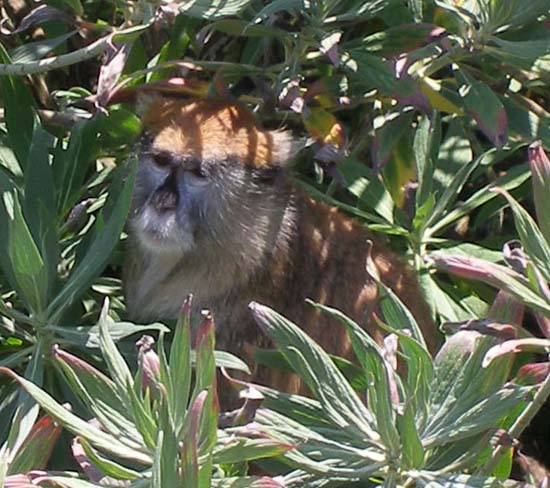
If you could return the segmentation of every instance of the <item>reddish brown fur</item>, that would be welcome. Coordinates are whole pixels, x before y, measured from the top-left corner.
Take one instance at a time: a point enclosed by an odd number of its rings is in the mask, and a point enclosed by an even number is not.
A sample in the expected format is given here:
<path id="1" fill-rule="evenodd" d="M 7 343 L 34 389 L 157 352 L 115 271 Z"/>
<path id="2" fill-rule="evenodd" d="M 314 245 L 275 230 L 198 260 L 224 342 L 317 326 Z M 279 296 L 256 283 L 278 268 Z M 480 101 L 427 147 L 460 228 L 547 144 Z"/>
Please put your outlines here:
<path id="1" fill-rule="evenodd" d="M 413 272 L 383 243 L 378 240 L 362 225 L 323 203 L 315 201 L 299 190 L 298 194 L 298 234 L 287 256 L 276 256 L 266 265 L 266 271 L 260 279 L 250 284 L 246 300 L 252 299 L 275 309 L 297 324 L 330 353 L 354 360 L 350 342 L 344 327 L 324 313 L 305 303 L 305 298 L 309 298 L 316 302 L 338 308 L 365 328 L 380 343 L 384 334 L 374 323 L 372 314 L 377 312 L 377 286 L 366 274 L 366 264 L 368 249 L 368 240 L 375 241 L 371 254 L 383 282 L 392 289 L 411 311 L 422 329 L 430 351 L 435 352 L 437 340 L 436 328 Z M 290 392 L 303 392 L 302 384 L 298 377 L 262 368 L 255 373 L 256 381 Z M 255 347 L 271 347 L 257 331 L 257 327 L 252 322 L 243 348 L 251 361 Z"/>
<path id="2" fill-rule="evenodd" d="M 154 111 L 150 111 L 145 114 L 142 121 L 145 128 L 157 134 L 155 138 L 155 147 L 202 159 L 221 160 L 228 154 L 236 157 L 245 164 L 259 168 L 272 164 L 276 158 L 275 138 L 271 132 L 259 129 L 253 116 L 244 106 L 229 104 L 223 101 L 213 101 L 206 103 L 183 103 L 178 100 L 160 99 Z"/>
<path id="3" fill-rule="evenodd" d="M 195 309 L 210 308 L 216 317 L 218 346 L 251 361 L 255 348 L 271 347 L 270 343 L 260 332 L 246 307 L 253 300 L 272 307 L 303 328 L 310 336 L 331 353 L 352 358 L 351 347 L 343 326 L 306 303 L 305 298 L 340 309 L 366 328 L 380 342 L 382 332 L 374 326 L 372 317 L 377 308 L 377 287 L 367 274 L 365 268 L 368 250 L 367 240 L 374 240 L 372 256 L 382 279 L 408 306 L 417 320 L 432 351 L 436 341 L 435 327 L 415 277 L 398 256 L 389 251 L 386 244 L 373 238 L 365 226 L 322 203 L 316 202 L 292 184 L 291 179 L 283 172 L 283 178 L 271 183 L 254 183 L 253 178 L 242 182 L 242 186 L 257 185 L 256 192 L 239 194 L 239 207 L 229 212 L 225 206 L 218 207 L 216 215 L 231 222 L 232 231 L 218 234 L 214 242 L 202 241 L 181 256 L 142 251 L 136 243 L 131 247 L 125 271 L 125 288 L 131 315 L 141 320 L 174 318 L 186 293 L 195 293 Z M 221 102 L 185 102 L 160 99 L 143 117 L 144 126 L 153 138 L 152 147 L 199 158 L 209 164 L 232 157 L 248 167 L 257 169 L 283 164 L 291 150 L 291 139 L 286 133 L 262 130 L 246 108 Z M 301 382 L 289 374 L 260 368 L 255 372 L 254 380 L 291 392 L 301 391 Z M 233 188 L 225 198 L 230 199 L 241 190 Z M 222 181 L 213 194 L 224 192 Z"/>

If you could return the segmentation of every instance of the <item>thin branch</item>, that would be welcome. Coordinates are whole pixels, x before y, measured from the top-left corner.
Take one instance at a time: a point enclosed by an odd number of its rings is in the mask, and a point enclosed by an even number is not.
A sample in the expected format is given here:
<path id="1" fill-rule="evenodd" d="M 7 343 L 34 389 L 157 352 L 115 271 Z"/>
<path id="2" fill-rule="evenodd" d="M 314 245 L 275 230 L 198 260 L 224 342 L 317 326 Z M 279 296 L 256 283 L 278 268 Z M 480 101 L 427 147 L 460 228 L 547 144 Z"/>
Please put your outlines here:
<path id="1" fill-rule="evenodd" d="M 34 62 L 24 63 L 0 64 L 0 75 L 11 75 L 20 76 L 45 72 L 71 65 L 94 57 L 106 50 L 110 45 L 112 38 L 112 34 L 99 39 L 87 46 L 67 54 L 45 58 Z"/>
<path id="2" fill-rule="evenodd" d="M 95 57 L 110 47 L 115 40 L 122 42 L 129 39 L 129 37 L 139 34 L 150 26 L 152 21 L 139 25 L 120 29 L 100 38 L 87 46 L 72 52 L 58 56 L 54 56 L 42 59 L 34 62 L 24 63 L 0 64 L 0 75 L 11 75 L 20 76 L 45 72 L 71 65 Z"/>

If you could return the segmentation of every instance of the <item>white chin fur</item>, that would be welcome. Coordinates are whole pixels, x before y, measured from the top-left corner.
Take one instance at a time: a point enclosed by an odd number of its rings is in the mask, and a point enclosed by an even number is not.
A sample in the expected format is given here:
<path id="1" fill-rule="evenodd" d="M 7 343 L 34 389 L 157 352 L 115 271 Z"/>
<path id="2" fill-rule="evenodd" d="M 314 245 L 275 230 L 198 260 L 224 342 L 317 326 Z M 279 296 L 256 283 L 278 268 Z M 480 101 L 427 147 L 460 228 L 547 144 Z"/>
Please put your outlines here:
<path id="1" fill-rule="evenodd" d="M 193 240 L 191 236 L 185 236 L 182 232 L 177 222 L 175 213 L 169 213 L 164 215 L 160 215 L 154 210 L 150 208 L 144 208 L 140 215 L 131 220 L 131 225 L 132 229 L 136 235 L 141 246 L 146 250 L 153 253 L 159 253 L 182 254 L 191 249 L 193 244 Z"/>

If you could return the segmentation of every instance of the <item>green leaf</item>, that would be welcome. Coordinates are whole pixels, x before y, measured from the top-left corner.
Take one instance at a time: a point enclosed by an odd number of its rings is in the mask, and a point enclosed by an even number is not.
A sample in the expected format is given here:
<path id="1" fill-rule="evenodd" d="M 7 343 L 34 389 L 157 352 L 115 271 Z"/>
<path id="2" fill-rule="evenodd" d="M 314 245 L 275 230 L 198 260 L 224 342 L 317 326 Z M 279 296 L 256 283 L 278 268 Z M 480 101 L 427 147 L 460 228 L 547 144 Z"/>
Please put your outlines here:
<path id="1" fill-rule="evenodd" d="M 249 24 L 256 24 L 266 20 L 275 14 L 282 11 L 291 12 L 298 12 L 304 9 L 305 5 L 303 0 L 276 0 L 266 4 L 254 17 Z"/>
<path id="2" fill-rule="evenodd" d="M 91 163 L 97 154 L 99 147 L 97 139 L 100 124 L 102 123 L 102 119 L 93 119 L 77 122 L 72 129 L 66 151 L 58 151 L 54 154 L 53 167 L 56 180 L 56 186 L 59 190 L 57 194 L 57 208 L 62 215 L 66 215 L 81 197 L 83 184 Z"/>
<path id="3" fill-rule="evenodd" d="M 160 422 L 162 425 L 160 430 L 159 430 L 152 471 L 153 472 L 152 483 L 152 488 L 162 488 L 170 486 L 199 486 L 196 484 L 188 485 L 184 483 L 180 483 L 178 472 L 178 443 L 173 431 L 169 426 L 167 415 L 166 405 L 164 403 L 161 407 Z"/>
<path id="4" fill-rule="evenodd" d="M 77 33 L 77 31 L 73 31 L 56 37 L 32 42 L 28 42 L 16 48 L 11 51 L 11 58 L 13 63 L 28 63 L 36 61 L 43 58 L 47 55 L 51 53 L 54 49 L 62 44 Z"/>
<path id="5" fill-rule="evenodd" d="M 472 331 L 462 331 L 453 335 L 440 350 L 435 359 L 435 369 L 431 387 L 429 420 L 421 435 L 425 446 L 429 443 L 444 443 L 452 439 L 457 440 L 498 426 L 498 421 L 506 414 L 506 410 L 500 403 L 505 403 L 508 408 L 512 408 L 523 400 L 526 391 L 521 392 L 515 387 L 503 387 L 510 371 L 511 363 L 510 358 L 503 357 L 497 358 L 487 369 L 481 366 L 486 353 L 495 342 L 495 339 Z M 485 410 L 479 409 L 480 404 Z"/>
<path id="6" fill-rule="evenodd" d="M 181 449 L 182 480 L 183 486 L 199 486 L 199 472 L 198 449 L 201 419 L 204 415 L 204 411 L 209 394 L 208 390 L 203 390 L 197 394 L 189 410 L 188 416 L 186 420 L 184 440 Z"/>
<path id="7" fill-rule="evenodd" d="M 24 443 L 28 442 L 28 437 L 31 433 L 35 425 L 39 412 L 39 408 L 28 393 L 24 391 L 20 391 L 17 400 L 17 407 L 14 415 L 6 444 L 1 447 L 6 447 L 10 452 L 19 453 L 21 449 L 25 449 Z M 35 348 L 30 360 L 25 369 L 25 373 L 26 381 L 31 381 L 37 384 L 41 385 L 44 379 L 44 358 L 40 350 L 41 344 L 39 342 L 39 347 Z M 7 471 L 11 473 L 11 467 Z"/>
<path id="8" fill-rule="evenodd" d="M 438 112 L 434 112 L 431 118 L 424 116 L 420 121 L 415 134 L 413 147 L 417 169 L 418 187 L 416 193 L 416 209 L 420 208 L 427 200 L 429 196 L 433 191 L 433 175 L 439 151 L 441 134 L 441 121 Z"/>
<path id="9" fill-rule="evenodd" d="M 59 246 L 58 242 L 55 200 L 55 189 L 49 155 L 53 137 L 38 125 L 34 132 L 31 146 L 29 152 L 29 159 L 26 165 L 27 169 L 24 182 L 25 196 L 23 203 L 24 214 L 34 241 L 37 245 L 45 264 L 47 281 L 46 290 L 47 297 L 56 277 L 59 258 Z"/>
<path id="10" fill-rule="evenodd" d="M 19 292 L 30 310 L 37 314 L 42 313 L 47 303 L 48 276 L 44 261 L 23 216 L 17 192 L 4 193 L 4 206 L 8 216 L 8 254 Z"/>
<path id="11" fill-rule="evenodd" d="M 189 402 L 189 398 L 191 383 L 191 347 L 190 343 L 191 327 L 190 321 L 191 297 L 187 297 L 179 317 L 170 351 L 170 360 L 169 364 L 171 383 L 171 387 L 173 394 L 173 402 L 170 408 L 175 422 L 176 432 L 180 432 L 183 427 Z"/>
<path id="12" fill-rule="evenodd" d="M 497 478 L 463 474 L 446 474 L 438 472 L 420 471 L 415 473 L 414 479 L 420 487 L 444 486 L 448 488 L 520 488 L 524 486 L 524 482 L 509 480 L 502 480 Z"/>
<path id="13" fill-rule="evenodd" d="M 287 444 L 271 439 L 251 439 L 235 437 L 232 436 L 227 443 L 224 443 L 214 450 L 213 455 L 213 462 L 217 464 L 230 464 L 264 458 L 280 456 L 289 450 L 294 448 L 295 446 Z"/>
<path id="14" fill-rule="evenodd" d="M 109 196 L 109 201 L 114 201 L 113 208 L 101 229 L 98 224 L 94 230 L 93 240 L 84 257 L 76 266 L 66 284 L 50 304 L 48 308 L 48 314 L 53 322 L 57 321 L 62 314 L 87 288 L 103 269 L 110 257 L 111 253 L 118 241 L 129 211 L 136 170 L 136 162 L 135 159 L 121 191 L 117 194 L 117 185 L 112 185 Z M 106 207 L 110 206 L 108 201 Z"/>
<path id="15" fill-rule="evenodd" d="M 107 476 L 120 480 L 133 480 L 142 478 L 142 475 L 136 471 L 123 466 L 99 454 L 90 444 L 87 440 L 81 437 L 76 437 L 75 442 L 79 443 L 84 451 L 89 462 Z"/>
<path id="16" fill-rule="evenodd" d="M 547 217 L 550 213 L 550 195 L 548 191 L 550 187 L 550 161 L 539 141 L 529 145 L 528 152 L 528 157 L 531 174 L 531 180 L 537 220 L 541 232 L 545 238 L 546 242 L 550 245 L 550 221 Z"/>
<path id="17" fill-rule="evenodd" d="M 178 6 L 179 12 L 189 16 L 203 19 L 212 20 L 228 16 L 236 16 L 240 14 L 242 10 L 250 4 L 250 0 L 198 0 L 194 1 L 181 1 L 175 4 Z"/>
<path id="18" fill-rule="evenodd" d="M 134 418 L 133 412 L 129 410 L 127 405 L 117 392 L 116 386 L 113 381 L 88 363 L 54 346 L 53 354 L 56 361 L 56 365 L 60 367 L 71 388 L 101 424 L 105 430 L 119 438 L 123 437 L 127 439 L 129 444 L 133 444 L 137 447 L 141 446 L 143 442 L 139 432 L 136 428 L 137 422 Z"/>
<path id="19" fill-rule="evenodd" d="M 472 173 L 474 172 L 487 156 L 497 151 L 493 148 L 483 154 L 471 162 L 462 166 L 456 173 L 450 182 L 445 188 L 442 194 L 438 197 L 432 210 L 424 225 L 430 233 L 429 227 L 432 223 L 436 222 L 444 212 L 451 210 L 451 206 L 456 200 Z"/>
<path id="20" fill-rule="evenodd" d="M 190 18 L 184 15 L 176 16 L 174 24 L 170 29 L 168 33 L 169 39 L 160 50 L 156 64 L 158 65 L 169 60 L 180 59 L 183 53 L 185 53 L 191 41 L 194 29 L 198 24 L 198 20 Z M 169 75 L 170 71 L 169 69 L 153 71 L 147 78 L 148 83 L 162 80 Z M 213 26 L 216 22 L 208 25 Z"/>
<path id="21" fill-rule="evenodd" d="M 466 112 L 470 114 L 476 121 L 481 131 L 491 140 L 495 147 L 500 148 L 506 144 L 507 140 L 507 131 L 508 125 L 506 112 L 502 103 L 497 95 L 484 83 L 473 79 L 463 71 L 457 69 L 454 73 L 457 82 L 459 86 L 459 92 L 462 98 Z"/>
<path id="22" fill-rule="evenodd" d="M 147 465 L 150 465 L 152 461 L 149 455 L 134 449 L 129 448 L 113 436 L 106 433 L 80 418 L 69 411 L 36 385 L 5 368 L 0 368 L 0 372 L 10 376 L 17 381 L 25 390 L 40 406 L 45 411 L 64 427 L 75 435 L 79 435 L 83 437 L 96 447 L 117 457 L 130 460 Z"/>
<path id="23" fill-rule="evenodd" d="M 509 204 L 514 216 L 515 227 L 523 247 L 533 262 L 537 269 L 541 271 L 547 282 L 550 282 L 550 245 L 542 234 L 538 226 L 526 210 L 522 208 L 514 198 L 507 192 L 498 188 L 493 190 L 505 197 Z"/>
<path id="24" fill-rule="evenodd" d="M 438 429 L 432 429 L 429 434 L 423 436 L 423 444 L 427 447 L 447 444 L 461 439 L 479 436 L 483 433 L 492 431 L 499 426 L 499 422 L 517 407 L 525 403 L 525 399 L 532 388 L 513 386 L 501 390 L 479 401 L 465 412 L 458 415 L 456 409 L 441 422 Z"/>
<path id="25" fill-rule="evenodd" d="M 431 235 L 435 235 L 449 225 L 463 217 L 472 213 L 472 211 L 494 199 L 498 194 L 488 191 L 491 187 L 499 187 L 509 191 L 516 188 L 529 179 L 530 175 L 529 169 L 523 165 L 519 165 L 512 168 L 504 175 L 496 179 L 493 183 L 482 188 L 477 191 L 459 206 L 454 208 L 437 222 L 432 223 L 431 230 Z"/>
<path id="26" fill-rule="evenodd" d="M 397 415 L 397 426 L 401 441 L 402 469 L 418 468 L 422 466 L 424 461 L 424 451 L 420 437 L 415 424 L 415 408 L 411 402 L 407 402 L 402 415 Z"/>
<path id="27" fill-rule="evenodd" d="M 392 403 L 392 398 L 390 388 L 391 378 L 395 374 L 388 365 L 381 350 L 374 339 L 363 329 L 339 310 L 321 305 L 309 302 L 317 308 L 329 314 L 344 325 L 349 335 L 355 356 L 359 361 L 367 378 L 368 385 L 367 390 L 369 408 L 375 412 L 377 430 L 389 452 L 394 454 L 398 452 L 400 446 L 398 433 L 395 424 L 395 413 Z"/>
<path id="28" fill-rule="evenodd" d="M 81 326 L 75 327 L 48 325 L 44 329 L 54 333 L 59 337 L 74 345 L 85 348 L 100 348 L 100 332 L 99 325 L 91 326 Z M 167 333 L 171 330 L 163 324 L 159 323 L 154 323 L 147 325 L 139 325 L 129 322 L 115 322 L 109 321 L 106 325 L 109 334 L 113 341 L 118 342 L 127 337 L 142 332 L 149 332 L 153 331 Z"/>
<path id="29" fill-rule="evenodd" d="M 375 423 L 371 413 L 369 412 L 325 351 L 295 325 L 274 311 L 253 301 L 249 306 L 255 319 L 258 323 L 274 341 L 294 369 L 303 379 L 326 410 L 326 415 L 343 430 L 354 436 L 359 435 L 365 435 L 368 440 L 376 441 L 380 438 L 374 427 Z"/>
<path id="30" fill-rule="evenodd" d="M 358 155 L 351 155 L 339 168 L 341 174 L 346 182 L 348 190 L 361 201 L 361 208 L 366 208 L 375 212 L 388 224 L 393 224 L 394 203 L 391 196 L 378 176 L 360 160 Z"/>
<path id="31" fill-rule="evenodd" d="M 109 333 L 109 327 L 114 321 L 108 316 L 109 304 L 109 300 L 106 298 L 103 305 L 98 323 L 100 331 L 100 344 L 103 356 L 107 364 L 110 373 L 117 387 L 118 394 L 121 398 L 126 399 L 127 387 L 133 384 L 133 379 L 129 368 L 124 358 L 118 350 L 114 342 Z"/>
<path id="32" fill-rule="evenodd" d="M 274 38 L 283 39 L 289 37 L 291 34 L 285 30 L 274 27 L 269 27 L 265 25 L 255 25 L 251 22 L 237 19 L 225 19 L 206 25 L 207 32 L 211 32 L 213 30 L 231 35 L 255 38 Z"/>
<path id="33" fill-rule="evenodd" d="M 196 347 L 197 359 L 195 374 L 195 385 L 192 397 L 194 402 L 197 397 L 205 390 L 209 392 L 204 401 L 204 412 L 201 406 L 200 446 L 200 454 L 203 455 L 210 452 L 215 444 L 217 436 L 217 421 L 219 405 L 217 395 L 216 368 L 213 354 L 215 342 L 215 332 L 214 323 L 210 311 L 203 314 L 202 321 L 197 331 Z"/>
<path id="34" fill-rule="evenodd" d="M 33 103 L 33 97 L 29 89 L 23 82 L 21 78 L 14 76 L 1 76 L 2 99 L 5 111 L 5 120 L 8 131 L 8 139 L 13 150 L 24 172 L 26 169 L 24 166 L 28 159 L 29 148 L 31 147 L 33 129 L 38 122 Z M 11 64 L 11 61 L 2 44 L 0 44 L 0 61 L 5 64 Z"/>
<path id="35" fill-rule="evenodd" d="M 391 157 L 395 145 L 407 130 L 411 129 L 412 119 L 412 115 L 409 110 L 400 112 L 387 114 L 384 118 L 384 122 L 375 132 L 371 147 L 371 154 L 375 168 L 382 168 L 387 164 Z"/>
<path id="36" fill-rule="evenodd" d="M 139 396 L 136 390 L 141 389 L 141 381 L 136 381 L 133 386 L 129 385 L 127 391 L 134 423 L 136 428 L 142 436 L 144 444 L 151 450 L 155 450 L 157 446 L 158 429 L 156 415 L 151 412 L 151 403 L 150 398 L 146 395 L 145 397 Z"/>
<path id="37" fill-rule="evenodd" d="M 427 345 L 421 330 L 412 314 L 403 303 L 391 289 L 379 281 L 378 285 L 384 292 L 381 298 L 380 303 L 381 308 L 387 323 L 398 331 L 408 330 L 412 333 L 412 337 L 427 351 Z"/>

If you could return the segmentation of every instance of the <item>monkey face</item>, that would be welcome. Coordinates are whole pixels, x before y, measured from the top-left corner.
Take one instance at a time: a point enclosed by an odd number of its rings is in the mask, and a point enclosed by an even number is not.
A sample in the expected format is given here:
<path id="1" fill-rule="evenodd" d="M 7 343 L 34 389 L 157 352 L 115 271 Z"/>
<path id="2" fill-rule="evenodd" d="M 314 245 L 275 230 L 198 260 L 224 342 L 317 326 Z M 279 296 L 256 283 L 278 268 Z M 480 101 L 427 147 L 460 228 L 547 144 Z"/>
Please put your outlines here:
<path id="1" fill-rule="evenodd" d="M 198 224 L 205 213 L 209 195 L 212 191 L 213 182 L 210 174 L 206 175 L 199 160 L 184 160 L 177 154 L 151 147 L 141 153 L 133 201 L 133 209 L 130 224 L 143 247 L 153 252 L 184 253 L 193 247 Z"/>
<path id="2" fill-rule="evenodd" d="M 265 131 L 257 126 L 253 117 L 244 107 L 215 102 L 187 102 L 162 99 L 152 101 L 143 118 L 145 128 L 133 201 L 130 228 L 143 248 L 151 252 L 181 255 L 199 248 L 202 255 L 209 250 L 239 244 L 245 236 L 247 241 L 254 241 L 258 232 L 258 219 L 269 200 L 275 198 L 273 187 L 282 171 L 281 161 L 290 153 L 290 136 L 286 133 Z"/>

